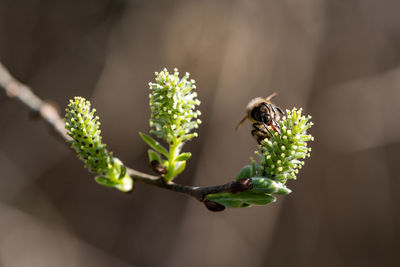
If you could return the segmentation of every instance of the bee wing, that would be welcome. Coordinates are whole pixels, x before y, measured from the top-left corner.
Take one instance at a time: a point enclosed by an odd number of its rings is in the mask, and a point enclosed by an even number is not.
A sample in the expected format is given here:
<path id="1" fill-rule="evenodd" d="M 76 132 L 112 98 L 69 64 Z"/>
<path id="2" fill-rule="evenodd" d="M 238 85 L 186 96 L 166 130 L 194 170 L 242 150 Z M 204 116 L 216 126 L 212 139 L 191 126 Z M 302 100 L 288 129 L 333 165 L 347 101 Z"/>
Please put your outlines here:
<path id="1" fill-rule="evenodd" d="M 240 128 L 247 118 L 247 115 L 245 115 L 242 119 L 237 125 L 235 128 L 235 132 L 236 131 Z"/>
<path id="2" fill-rule="evenodd" d="M 279 94 L 275 93 L 277 92 L 274 92 L 265 99 L 268 101 L 269 101 L 274 97 Z"/>

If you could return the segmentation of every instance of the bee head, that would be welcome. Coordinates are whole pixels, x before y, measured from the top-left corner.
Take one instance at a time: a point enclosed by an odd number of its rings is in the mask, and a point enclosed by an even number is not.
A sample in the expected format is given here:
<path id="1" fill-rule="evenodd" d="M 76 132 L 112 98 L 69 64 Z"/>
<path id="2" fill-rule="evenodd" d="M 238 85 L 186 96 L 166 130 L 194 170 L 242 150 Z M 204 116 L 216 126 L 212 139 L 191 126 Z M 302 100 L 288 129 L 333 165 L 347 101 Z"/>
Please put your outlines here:
<path id="1" fill-rule="evenodd" d="M 251 110 L 250 113 L 250 117 L 254 120 L 256 121 L 265 123 L 270 121 L 270 109 L 267 103 L 263 102 L 262 102 Z"/>

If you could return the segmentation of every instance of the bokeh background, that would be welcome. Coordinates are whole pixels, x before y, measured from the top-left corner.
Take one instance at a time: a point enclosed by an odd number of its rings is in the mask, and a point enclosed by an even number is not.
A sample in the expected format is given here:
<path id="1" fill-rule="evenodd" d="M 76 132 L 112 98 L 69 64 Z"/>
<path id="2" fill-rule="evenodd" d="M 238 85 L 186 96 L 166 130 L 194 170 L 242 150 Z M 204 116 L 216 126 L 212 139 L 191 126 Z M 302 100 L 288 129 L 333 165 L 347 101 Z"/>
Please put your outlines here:
<path id="1" fill-rule="evenodd" d="M 400 1 L 352 0 L 283 0 L 219 1 L 207 0 L 171 1 L 88 0 L 74 1 L 52 0 L 0 0 L 0 59 L 18 79 L 30 85 L 41 98 L 54 101 L 63 110 L 69 98 L 78 95 L 90 98 L 101 119 L 103 136 L 110 149 L 130 167 L 149 172 L 145 146 L 138 136 L 138 131 L 148 131 L 148 82 L 154 79 L 154 72 L 166 67 L 189 72 L 197 82 L 203 120 L 197 140 L 186 145 L 185 150 L 193 153 L 186 170 L 178 179 L 182 184 L 215 185 L 230 181 L 247 162 L 257 146 L 249 134 L 249 124 L 236 133 L 233 129 L 244 113 L 245 104 L 252 98 L 278 92 L 275 102 L 283 108 L 300 107 L 313 116 L 313 151 L 297 180 L 287 183 L 294 193 L 266 206 L 212 213 L 196 201 L 185 196 L 138 183 L 133 194 L 127 195 L 99 186 L 68 147 L 51 134 L 44 123 L 31 119 L 25 107 L 0 92 L 0 267 L 95 266 L 168 266 L 400 266 L 399 162 L 400 136 L 400 28 Z"/>

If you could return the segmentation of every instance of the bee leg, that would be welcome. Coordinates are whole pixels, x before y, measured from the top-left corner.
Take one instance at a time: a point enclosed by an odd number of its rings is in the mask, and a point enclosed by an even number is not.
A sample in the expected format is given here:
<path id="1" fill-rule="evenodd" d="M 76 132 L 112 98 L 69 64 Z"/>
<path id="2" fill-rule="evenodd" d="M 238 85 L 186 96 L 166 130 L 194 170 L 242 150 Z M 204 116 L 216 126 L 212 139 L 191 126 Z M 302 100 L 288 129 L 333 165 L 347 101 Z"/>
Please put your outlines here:
<path id="1" fill-rule="evenodd" d="M 271 105 L 271 108 L 273 112 L 271 113 L 275 115 L 275 116 L 270 116 L 272 117 L 276 117 L 277 113 L 279 112 L 278 109 L 279 108 L 273 105 Z"/>
<path id="2" fill-rule="evenodd" d="M 280 130 L 278 130 L 279 128 L 278 129 L 276 128 L 272 125 L 270 125 L 274 131 L 278 133 L 279 134 L 280 134 Z"/>
<path id="3" fill-rule="evenodd" d="M 272 119 L 272 123 L 273 122 L 270 126 L 274 129 L 273 130 L 279 134 L 281 134 L 280 128 L 278 122 L 274 119 Z M 276 127 L 273 125 L 274 123 L 276 126 Z"/>
<path id="4" fill-rule="evenodd" d="M 265 107 L 267 110 L 268 111 L 264 113 L 269 114 L 271 113 L 271 104 L 265 103 L 260 104 Z"/>
<path id="5" fill-rule="evenodd" d="M 286 115 L 282 110 L 280 107 L 276 107 L 276 109 L 280 112 L 278 113 L 282 113 L 280 114 L 284 116 Z"/>
<path id="6" fill-rule="evenodd" d="M 267 124 L 263 123 L 253 123 L 253 126 L 256 130 L 261 132 L 265 134 L 266 135 L 267 133 L 272 136 L 273 135 L 271 131 L 268 128 Z M 259 127 L 262 126 L 262 128 Z M 267 131 L 264 131 L 265 130 Z"/>
<path id="7" fill-rule="evenodd" d="M 266 124 L 262 123 L 253 123 L 253 128 L 255 129 L 251 131 L 251 133 L 256 139 L 259 145 L 260 143 L 261 145 L 261 141 L 269 137 L 269 136 L 273 136 L 273 135 Z"/>
<path id="8" fill-rule="evenodd" d="M 263 123 L 256 122 L 255 124 L 254 122 L 252 126 L 254 126 L 252 127 L 259 131 L 261 131 L 263 130 L 259 127 L 265 124 Z"/>
<path id="9" fill-rule="evenodd" d="M 252 136 L 254 136 L 258 144 L 261 144 L 261 141 L 265 139 L 266 137 L 267 139 L 267 134 L 268 133 L 257 130 L 252 130 L 251 132 Z"/>

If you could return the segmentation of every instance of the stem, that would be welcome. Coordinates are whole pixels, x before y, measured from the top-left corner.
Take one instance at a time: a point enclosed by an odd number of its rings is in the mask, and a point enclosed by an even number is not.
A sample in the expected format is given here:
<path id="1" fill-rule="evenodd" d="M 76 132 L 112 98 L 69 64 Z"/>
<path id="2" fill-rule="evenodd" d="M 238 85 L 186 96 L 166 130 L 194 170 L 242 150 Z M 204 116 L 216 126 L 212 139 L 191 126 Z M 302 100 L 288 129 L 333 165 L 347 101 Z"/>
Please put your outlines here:
<path id="1" fill-rule="evenodd" d="M 178 184 L 171 182 L 167 183 L 162 177 L 156 176 L 151 175 L 140 172 L 133 169 L 127 168 L 127 172 L 135 181 L 151 185 L 165 189 L 189 195 L 195 198 L 200 201 L 203 201 L 205 196 L 209 194 L 224 193 L 235 193 L 245 191 L 251 188 L 252 185 L 243 185 L 243 188 L 238 190 L 237 192 L 233 192 L 233 188 L 237 188 L 241 183 L 237 181 L 232 181 L 222 185 L 212 186 L 198 187 Z"/>
<path id="2" fill-rule="evenodd" d="M 31 89 L 14 78 L 3 65 L 0 61 L 0 87 L 4 89 L 6 93 L 10 98 L 14 98 L 30 109 L 32 113 L 43 119 L 50 127 L 61 139 L 66 140 L 71 140 L 71 137 L 68 136 L 64 125 L 64 120 L 60 117 L 57 109 L 54 105 L 49 102 L 45 102 L 33 93 Z"/>
<path id="3" fill-rule="evenodd" d="M 65 145 L 70 146 L 65 140 L 71 140 L 71 137 L 67 135 L 64 124 L 64 120 L 60 115 L 58 110 L 51 104 L 45 101 L 44 101 L 32 92 L 31 88 L 15 79 L 0 62 L 0 88 L 2 88 L 10 98 L 14 98 L 20 101 L 23 105 L 27 107 L 34 113 L 44 120 L 63 142 Z M 162 188 L 168 190 L 185 194 L 191 196 L 200 201 L 203 201 L 205 196 L 209 194 L 221 193 L 225 192 L 234 193 L 248 190 L 251 188 L 248 184 L 244 185 L 237 181 L 233 181 L 222 185 L 201 187 L 197 187 L 167 182 L 161 176 L 155 176 L 137 171 L 133 169 L 127 168 L 127 172 L 131 177 L 135 181 Z M 169 163 L 175 164 L 175 160 L 180 151 L 181 142 L 174 142 L 170 149 L 170 154 Z"/>
<path id="4" fill-rule="evenodd" d="M 182 144 L 178 141 L 176 141 L 171 144 L 170 143 L 169 149 L 170 151 L 168 159 L 168 171 L 164 178 L 166 182 L 170 182 L 175 176 L 175 160 L 179 154 L 180 152 L 181 146 Z"/>

